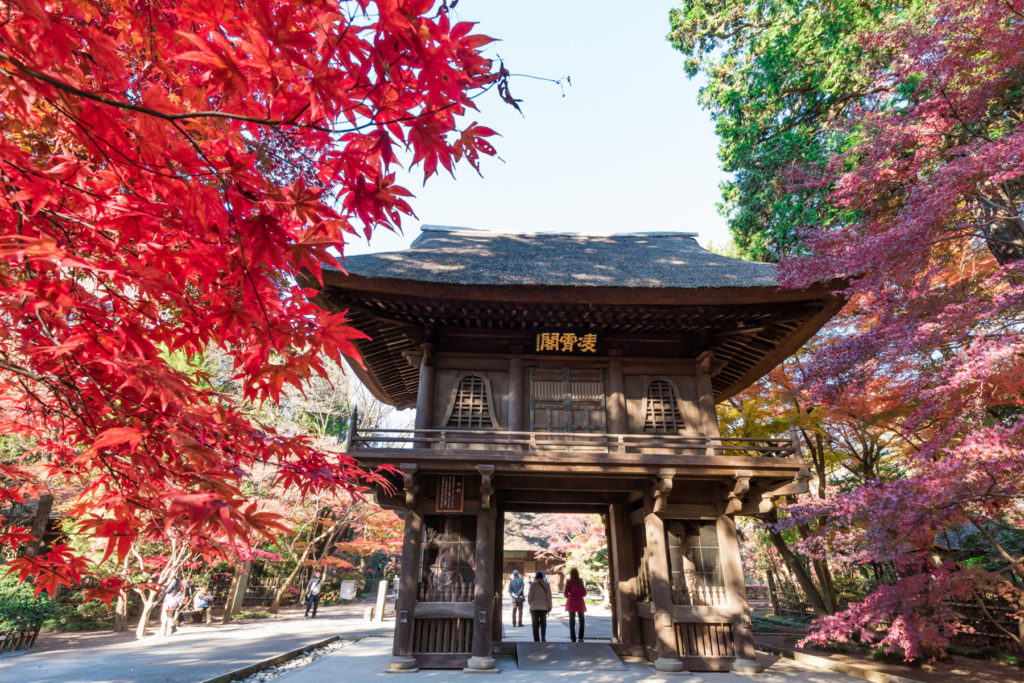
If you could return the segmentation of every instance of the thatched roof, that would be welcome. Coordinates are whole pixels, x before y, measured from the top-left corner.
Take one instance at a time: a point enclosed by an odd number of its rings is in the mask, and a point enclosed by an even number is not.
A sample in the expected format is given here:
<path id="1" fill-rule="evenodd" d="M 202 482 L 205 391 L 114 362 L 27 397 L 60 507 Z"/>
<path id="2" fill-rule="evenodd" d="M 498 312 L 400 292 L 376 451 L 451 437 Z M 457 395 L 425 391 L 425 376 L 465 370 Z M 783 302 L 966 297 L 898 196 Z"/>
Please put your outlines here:
<path id="1" fill-rule="evenodd" d="M 705 288 L 775 286 L 776 265 L 726 258 L 701 248 L 694 233 L 659 232 L 605 235 L 589 235 L 574 233 L 543 233 L 521 234 L 495 233 L 459 228 L 428 225 L 422 227 L 422 233 L 407 250 L 349 257 L 344 265 L 350 273 L 364 277 L 477 286 L 510 286 L 665 288 L 688 289 Z"/>
<path id="2" fill-rule="evenodd" d="M 504 234 L 424 225 L 423 233 L 407 250 L 350 257 L 345 264 L 348 273 L 324 269 L 324 287 L 316 300 L 326 308 L 348 311 L 353 325 L 373 338 L 356 342 L 367 368 L 352 368 L 378 399 L 401 408 L 415 406 L 420 371 L 407 360 L 438 331 L 487 331 L 492 351 L 501 337 L 509 354 L 536 330 L 573 327 L 599 330 L 609 339 L 659 339 L 672 345 L 673 358 L 696 358 L 705 351 L 714 351 L 715 367 L 712 382 L 716 400 L 723 400 L 750 385 L 810 338 L 843 305 L 830 282 L 797 291 L 776 286 L 776 266 L 732 259 L 703 250 L 690 233 L 644 233 L 608 235 L 565 233 Z"/>

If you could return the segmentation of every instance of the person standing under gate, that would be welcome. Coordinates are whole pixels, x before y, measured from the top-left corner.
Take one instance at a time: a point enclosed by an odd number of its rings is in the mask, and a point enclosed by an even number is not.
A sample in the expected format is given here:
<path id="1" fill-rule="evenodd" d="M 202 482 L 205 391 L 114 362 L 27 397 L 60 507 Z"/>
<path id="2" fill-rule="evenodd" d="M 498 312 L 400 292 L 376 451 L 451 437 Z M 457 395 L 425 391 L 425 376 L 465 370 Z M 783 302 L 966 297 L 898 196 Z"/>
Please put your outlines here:
<path id="1" fill-rule="evenodd" d="M 571 568 L 570 577 L 564 587 L 564 594 L 566 598 L 566 610 L 569 614 L 569 622 L 570 632 L 572 643 L 577 641 L 575 623 L 577 616 L 579 621 L 579 642 L 584 642 L 584 620 L 586 588 L 584 583 L 580 578 L 577 568 Z"/>
<path id="2" fill-rule="evenodd" d="M 508 590 L 512 600 L 512 625 L 522 627 L 523 625 L 523 616 L 525 597 L 525 587 L 524 582 L 518 570 L 513 570 L 512 580 L 510 580 Z"/>
<path id="3" fill-rule="evenodd" d="M 546 627 L 547 615 L 551 610 L 553 606 L 550 586 L 545 579 L 543 571 L 538 571 L 535 578 L 529 589 L 527 600 L 530 607 L 533 636 L 534 642 L 546 642 Z"/>

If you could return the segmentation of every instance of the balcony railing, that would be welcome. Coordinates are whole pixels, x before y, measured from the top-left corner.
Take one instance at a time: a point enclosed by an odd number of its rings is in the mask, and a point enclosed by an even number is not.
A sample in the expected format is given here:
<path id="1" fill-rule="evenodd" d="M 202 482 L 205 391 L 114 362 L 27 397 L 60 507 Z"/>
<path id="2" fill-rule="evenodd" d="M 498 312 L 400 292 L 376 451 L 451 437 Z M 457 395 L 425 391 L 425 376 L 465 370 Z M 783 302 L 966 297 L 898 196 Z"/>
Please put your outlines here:
<path id="1" fill-rule="evenodd" d="M 374 429 L 354 427 L 345 439 L 346 450 L 352 453 L 412 449 L 436 451 L 477 450 L 538 453 L 555 452 L 598 453 L 625 457 L 658 454 L 677 456 L 790 457 L 799 456 L 799 443 L 795 435 L 784 438 L 729 438 L 659 434 L 616 434 L 573 432 L 530 432 L 487 430 L 445 429 Z"/>

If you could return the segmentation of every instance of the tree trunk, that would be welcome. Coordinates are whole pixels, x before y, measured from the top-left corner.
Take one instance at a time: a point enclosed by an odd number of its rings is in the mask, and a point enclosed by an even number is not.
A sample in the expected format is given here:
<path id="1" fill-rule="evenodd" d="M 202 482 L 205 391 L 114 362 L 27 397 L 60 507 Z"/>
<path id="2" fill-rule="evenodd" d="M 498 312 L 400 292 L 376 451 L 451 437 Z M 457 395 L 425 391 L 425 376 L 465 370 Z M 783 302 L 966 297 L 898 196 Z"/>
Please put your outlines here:
<path id="1" fill-rule="evenodd" d="M 153 608 L 157 606 L 160 594 L 157 592 L 150 592 L 153 594 L 149 597 L 143 596 L 142 608 L 138 624 L 136 630 L 136 638 L 141 639 L 146 636 L 148 624 Z"/>
<path id="2" fill-rule="evenodd" d="M 243 605 L 245 592 L 247 587 L 249 574 L 252 567 L 252 559 L 246 561 L 244 565 L 236 567 L 229 592 L 228 599 L 225 605 L 225 610 L 223 615 L 222 622 L 226 624 L 230 622 L 234 614 L 240 610 Z"/>
<path id="3" fill-rule="evenodd" d="M 785 542 L 781 534 L 773 528 L 778 519 L 777 512 L 773 509 L 765 518 L 768 523 L 766 527 L 773 544 L 794 576 L 807 597 L 816 614 L 822 616 L 830 614 L 817 587 L 803 565 Z"/>
<path id="4" fill-rule="evenodd" d="M 288 576 L 277 589 L 269 609 L 272 614 L 277 614 L 279 610 L 281 601 L 284 594 L 291 585 L 295 578 L 303 567 L 304 558 L 299 562 Z"/>
<path id="5" fill-rule="evenodd" d="M 43 548 L 43 542 L 46 531 L 49 525 L 49 517 L 53 507 L 54 499 L 53 494 L 44 494 L 39 497 L 37 507 L 32 521 L 31 534 L 35 539 L 27 544 L 24 553 L 29 556 L 34 556 L 39 554 Z"/>
<path id="6" fill-rule="evenodd" d="M 767 582 L 769 597 L 772 607 L 773 612 L 776 616 L 780 615 L 780 606 L 778 597 L 774 571 L 769 567 L 766 572 Z"/>
<path id="7" fill-rule="evenodd" d="M 114 622 L 113 631 L 117 633 L 126 631 L 128 626 L 127 622 L 128 596 L 124 590 L 119 592 L 114 611 Z"/>

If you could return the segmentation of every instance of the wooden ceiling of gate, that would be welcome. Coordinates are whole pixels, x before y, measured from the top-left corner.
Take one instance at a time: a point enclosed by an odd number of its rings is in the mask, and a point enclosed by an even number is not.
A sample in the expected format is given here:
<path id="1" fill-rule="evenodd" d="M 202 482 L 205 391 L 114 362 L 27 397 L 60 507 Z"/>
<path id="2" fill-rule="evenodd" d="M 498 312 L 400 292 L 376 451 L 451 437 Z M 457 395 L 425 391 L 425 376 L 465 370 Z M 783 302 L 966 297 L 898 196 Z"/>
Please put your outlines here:
<path id="1" fill-rule="evenodd" d="M 801 346 L 843 303 L 825 290 L 799 293 L 804 297 L 769 295 L 730 304 L 738 297 L 705 292 L 698 300 L 672 305 L 667 301 L 644 306 L 634 302 L 651 298 L 631 291 L 626 303 L 572 302 L 565 292 L 519 292 L 513 300 L 475 300 L 473 288 L 456 292 L 424 291 L 425 296 L 336 286 L 359 284 L 362 278 L 328 274 L 328 285 L 321 292 L 320 303 L 336 310 L 348 309 L 352 324 L 373 338 L 356 342 L 367 369 L 353 368 L 381 401 L 403 408 L 415 405 L 419 374 L 404 356 L 424 340 L 444 337 L 449 343 L 437 350 L 465 350 L 450 346 L 460 335 L 487 332 L 494 340 L 486 346 L 491 353 L 509 353 L 530 343 L 530 332 L 542 328 L 599 329 L 615 354 L 626 357 L 663 354 L 632 352 L 646 341 L 671 342 L 672 356 L 694 358 L 706 351 L 714 351 L 716 373 L 712 382 L 718 402 L 742 390 Z"/>

